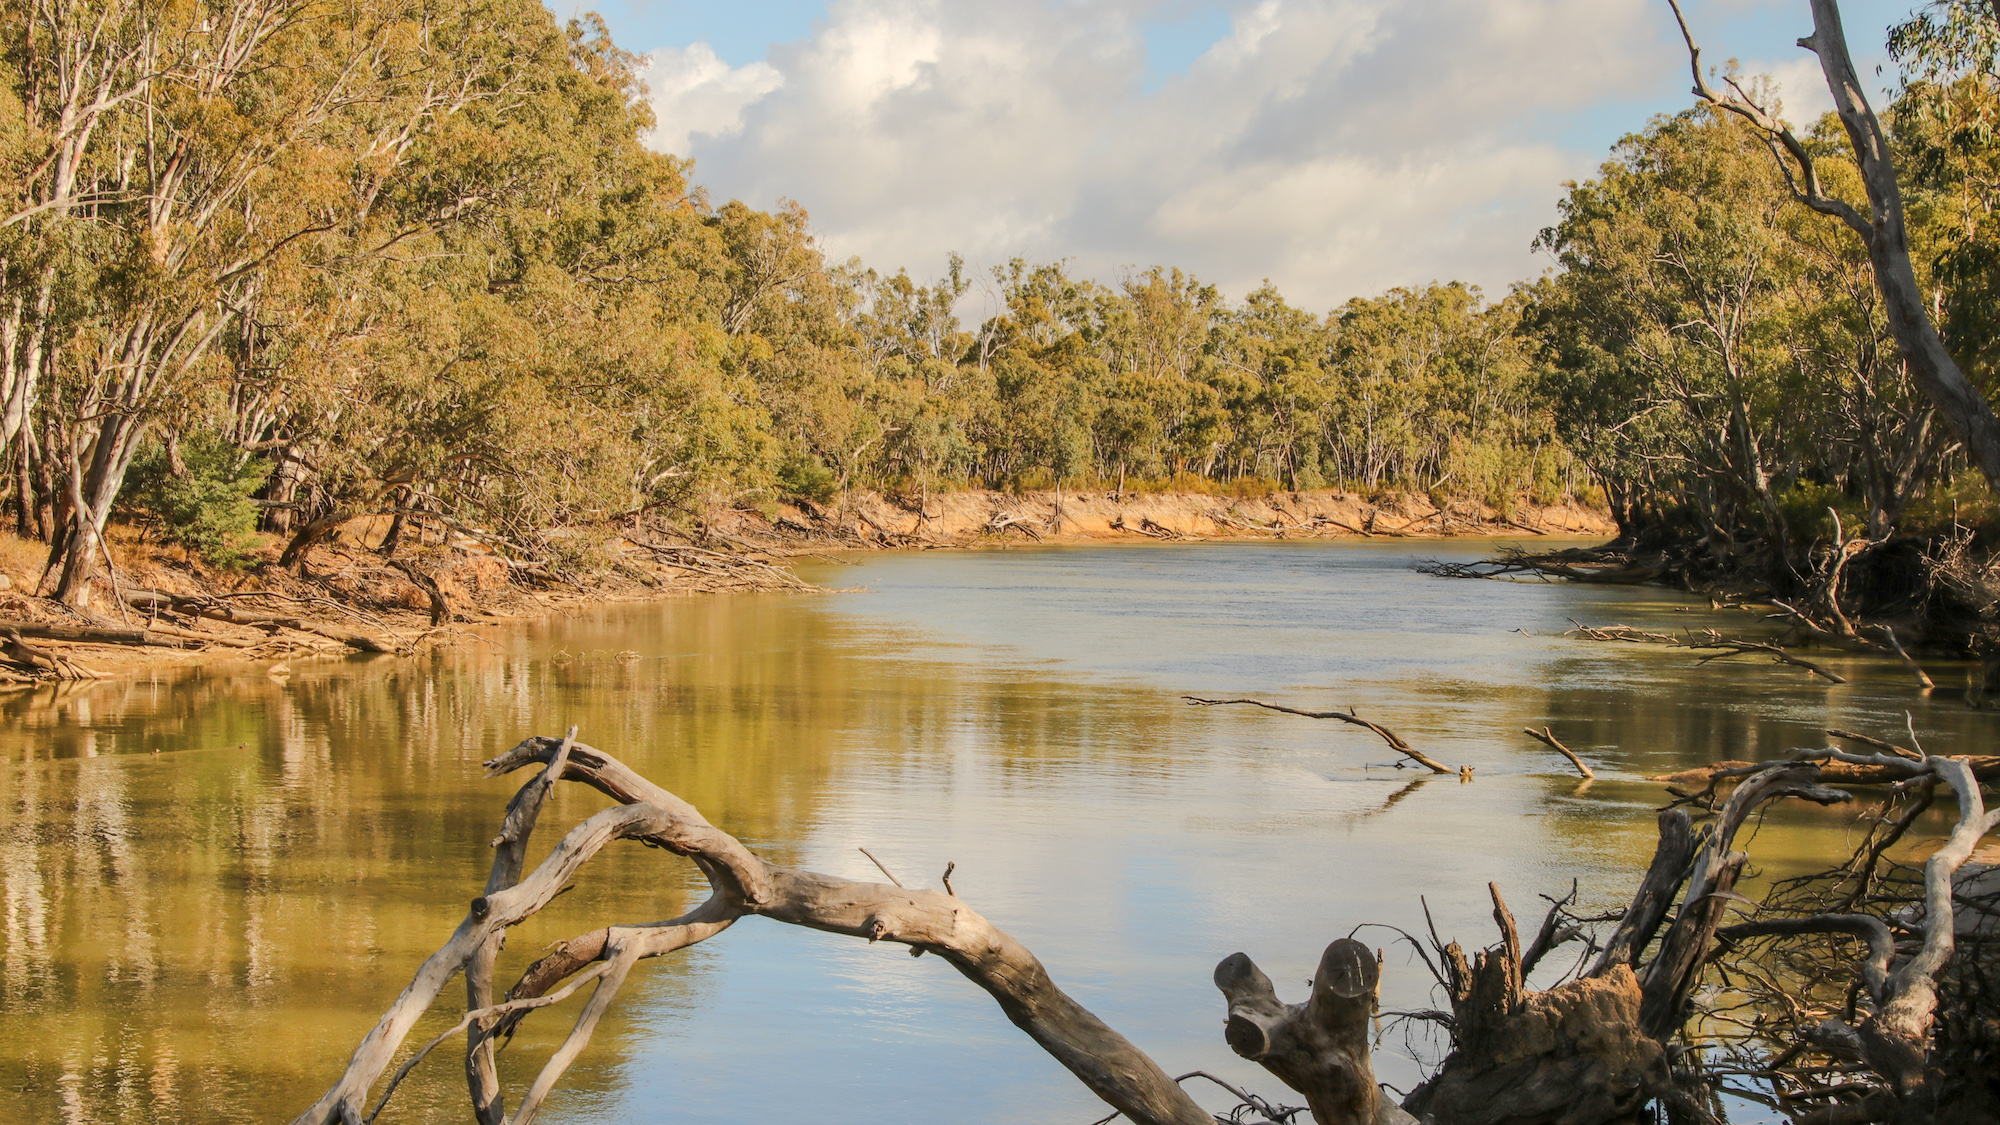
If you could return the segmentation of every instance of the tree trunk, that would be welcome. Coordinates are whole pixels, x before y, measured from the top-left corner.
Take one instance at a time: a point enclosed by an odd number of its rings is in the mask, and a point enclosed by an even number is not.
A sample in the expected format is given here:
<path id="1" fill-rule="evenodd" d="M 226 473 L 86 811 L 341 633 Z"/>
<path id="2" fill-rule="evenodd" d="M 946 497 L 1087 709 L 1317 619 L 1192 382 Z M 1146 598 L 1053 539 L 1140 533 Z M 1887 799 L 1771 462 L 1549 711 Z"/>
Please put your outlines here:
<path id="1" fill-rule="evenodd" d="M 2000 494 L 2000 418 L 1951 357 L 1931 320 L 1911 261 L 1904 211 L 1890 144 L 1864 93 L 1846 44 L 1837 0 L 1809 0 L 1816 31 L 1800 45 L 1814 51 L 1858 159 L 1870 209 L 1868 220 L 1856 227 L 1862 235 L 1890 325 L 1916 386 L 1936 407 L 1992 489 Z"/>
<path id="2" fill-rule="evenodd" d="M 91 580 L 95 577 L 106 525 L 145 424 L 127 415 L 113 415 L 104 419 L 90 448 L 90 460 L 87 468 L 77 456 L 71 455 L 68 475 L 70 511 L 69 527 L 51 552 L 50 567 L 60 564 L 60 577 L 53 595 L 65 604 L 81 609 L 88 608 L 91 597 Z"/>

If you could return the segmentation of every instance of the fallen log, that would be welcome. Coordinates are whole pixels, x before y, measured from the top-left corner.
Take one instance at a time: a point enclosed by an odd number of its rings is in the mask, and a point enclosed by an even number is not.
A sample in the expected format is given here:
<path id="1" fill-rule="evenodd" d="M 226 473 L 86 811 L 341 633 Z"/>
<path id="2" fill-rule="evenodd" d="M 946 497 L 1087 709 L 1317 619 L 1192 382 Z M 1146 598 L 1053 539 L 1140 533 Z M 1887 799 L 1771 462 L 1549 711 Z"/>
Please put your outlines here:
<path id="1" fill-rule="evenodd" d="M 101 673 L 77 663 L 60 653 L 26 643 L 18 628 L 0 623 L 0 656 L 33 673 L 46 673 L 59 680 L 103 679 Z"/>
<path id="2" fill-rule="evenodd" d="M 936 954 L 991 995 L 1011 1020 L 1118 1112 L 1143 1125 L 1213 1125 L 1213 1119 L 1146 1055 L 1060 989 L 1028 949 L 949 893 L 862 882 L 770 864 L 706 821 L 696 809 L 601 751 L 568 739 L 533 738 L 485 764 L 490 777 L 539 763 L 548 767 L 518 791 L 504 819 L 490 892 L 477 898 L 451 938 L 433 954 L 357 1048 L 341 1078 L 293 1125 L 340 1125 L 363 1118 L 369 1092 L 387 1070 L 404 1039 L 452 976 L 470 966 L 504 930 L 535 914 L 561 891 L 582 865 L 614 839 L 635 839 L 692 859 L 711 883 L 711 898 L 672 922 L 610 928 L 598 949 L 598 987 L 572 1030 L 532 1083 L 514 1114 L 501 1117 L 514 1125 L 530 1125 L 554 1085 L 582 1051 L 636 961 L 679 950 L 721 932 L 740 917 L 755 915 L 816 930 L 908 945 L 915 954 Z M 540 867 L 515 883 L 506 878 L 517 840 L 524 846 L 548 789 L 558 780 L 581 781 L 621 803 L 573 827 Z M 503 1004 L 474 1007 L 456 1031 L 536 1006 L 533 983 L 524 978 Z M 498 1093 L 484 1105 L 500 1109 Z"/>
<path id="3" fill-rule="evenodd" d="M 1821 778 L 1830 784 L 1851 785 L 1894 784 L 1908 779 L 1910 775 L 1901 763 L 1908 759 L 1875 762 L 1829 759 L 1820 763 Z M 1670 774 L 1651 776 L 1645 780 L 1666 784 L 1671 788 L 1684 790 L 1698 786 L 1703 788 L 1735 780 L 1769 767 L 1769 763 L 1756 763 L 1727 760 Z M 2000 756 L 1954 756 L 1966 763 L 1977 780 L 1983 783 L 2000 780 Z M 1812 762 L 1817 752 L 1809 752 L 1796 760 Z"/>
<path id="4" fill-rule="evenodd" d="M 36 622 L 0 620 L 0 630 L 9 631 L 21 637 L 76 643 L 89 643 L 135 647 L 155 647 L 186 648 L 189 638 L 206 639 L 182 630 L 155 629 L 126 629 L 106 627 L 60 625 Z"/>
<path id="5" fill-rule="evenodd" d="M 1652 644 L 1698 651 L 1717 650 L 1696 660 L 1700 664 L 1730 656 L 1753 654 L 1770 655 L 1775 662 L 1800 668 L 1833 684 L 1846 684 L 1846 679 L 1813 662 L 1793 655 L 1781 646 L 1764 641 L 1727 637 L 1713 629 L 1675 634 L 1652 632 L 1625 625 L 1587 626 L 1572 620 L 1572 628 L 1563 634 L 1597 641 Z"/>
<path id="6" fill-rule="evenodd" d="M 1537 992 L 1526 979 L 1547 952 L 1582 935 L 1589 920 L 1567 912 L 1577 892 L 1556 899 L 1527 950 L 1497 885 L 1488 885 L 1500 943 L 1472 955 L 1432 933 L 1430 948 L 1404 933 L 1446 994 L 1451 1010 L 1381 1015 L 1434 1021 L 1449 1032 L 1453 1046 L 1438 1069 L 1397 1107 L 1376 1086 L 1372 1061 L 1380 956 L 1349 937 L 1326 946 L 1305 1003 L 1284 1005 L 1266 975 L 1243 953 L 1224 959 L 1213 976 L 1227 1003 L 1226 1043 L 1304 1095 L 1319 1125 L 1526 1125 L 1555 1122 L 1589 1125 L 1632 1119 L 1658 1102 L 1680 1120 L 1703 1121 L 1719 1080 L 1683 1033 L 1711 955 L 1733 943 L 1825 933 L 1862 936 L 1870 950 L 1857 972 L 1872 1009 L 1826 1024 L 1842 1055 L 1867 1069 L 1842 1071 L 1852 1104 L 1894 1108 L 1897 1121 L 1928 1121 L 1943 1092 L 1929 1064 L 1929 1030 L 1956 935 L 1954 877 L 2000 816 L 1986 811 L 1966 760 L 1818 752 L 1753 766 L 1696 836 L 1684 808 L 1661 814 L 1659 845 L 1647 874 L 1606 940 L 1587 945 L 1573 976 Z M 491 777 L 543 764 L 507 805 L 485 891 L 358 1046 L 341 1077 L 294 1125 L 371 1121 L 414 1067 L 451 1036 L 467 1035 L 467 1078 L 477 1120 L 531 1125 L 558 1080 L 580 1056 L 636 964 L 709 939 L 750 915 L 938 955 L 996 999 L 1004 1014 L 1120 1114 L 1144 1125 L 1215 1125 L 1178 1084 L 1203 1072 L 1173 1077 L 1058 988 L 1035 956 L 968 906 L 945 879 L 943 891 L 847 879 L 770 864 L 676 797 L 603 752 L 576 742 L 574 727 L 564 739 L 532 738 L 485 764 Z M 1847 912 L 1759 918 L 1725 930 L 1720 924 L 1748 858 L 1735 842 L 1766 803 L 1793 798 L 1829 805 L 1852 798 L 1821 783 L 1829 764 L 1881 767 L 1913 785 L 1956 792 L 1961 814 L 1949 841 L 1925 865 L 1921 913 L 1884 919 Z M 499 1001 L 491 993 L 492 956 L 506 930 L 546 907 L 605 845 L 632 839 L 691 859 L 711 884 L 707 901 L 671 921 L 599 928 L 551 947 Z M 520 1021 L 595 982 L 596 991 L 509 1115 L 490 1052 Z M 563 780 L 586 784 L 618 803 L 575 825 L 534 871 L 523 874 L 529 835 L 552 787 Z M 469 978 L 465 1016 L 404 1060 L 369 1113 L 368 1101 L 421 1016 L 458 972 Z M 1221 1082 L 1266 1120 L 1288 1121 L 1294 1113 Z M 1798 1022 L 1777 1018 L 1753 1025 L 1781 1035 Z M 1813 1046 L 1811 1030 L 1769 1073 Z M 1897 965 L 1897 939 L 1915 951 Z"/>

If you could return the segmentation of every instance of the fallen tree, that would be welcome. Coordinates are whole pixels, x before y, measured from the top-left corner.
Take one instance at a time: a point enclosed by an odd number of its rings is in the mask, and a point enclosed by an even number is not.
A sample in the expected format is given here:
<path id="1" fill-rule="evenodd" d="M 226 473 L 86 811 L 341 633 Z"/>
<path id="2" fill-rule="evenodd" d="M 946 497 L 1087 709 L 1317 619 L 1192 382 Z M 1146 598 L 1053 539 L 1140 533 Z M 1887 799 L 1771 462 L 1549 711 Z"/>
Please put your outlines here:
<path id="1" fill-rule="evenodd" d="M 1460 943 L 1402 935 L 1432 973 L 1449 1009 L 1403 1014 L 1445 1027 L 1452 1045 L 1431 1077 L 1397 1105 L 1376 1082 L 1372 1063 L 1380 955 L 1349 937 L 1328 945 L 1306 1001 L 1288 1006 L 1247 954 L 1231 954 L 1214 971 L 1227 1008 L 1226 1044 L 1301 1094 L 1320 1125 L 1517 1125 L 1622 1121 L 1655 1104 L 1676 1120 L 1711 1121 L 1705 1106 L 1720 1080 L 1685 1031 L 1708 1014 L 1695 998 L 1716 945 L 1803 934 L 1857 934 L 1871 943 L 1847 1020 L 1764 1068 L 1774 1074 L 1807 1050 L 1852 1050 L 1856 1071 L 1831 1094 L 1854 1112 L 1815 1120 L 1912 1122 L 1943 1111 L 1953 1090 L 1933 1034 L 1941 983 L 1958 935 L 1952 879 L 2000 814 L 1987 812 L 1971 764 L 1960 758 L 1816 750 L 1737 771 L 1732 791 L 1681 801 L 1661 813 L 1656 853 L 1625 909 L 1595 920 L 1574 913 L 1575 891 L 1554 902 L 1526 947 L 1497 886 L 1489 886 L 1500 943 L 1468 957 Z M 1065 993 L 1035 955 L 954 894 L 946 868 L 943 891 L 858 881 L 768 863 L 686 803 L 600 750 L 576 742 L 574 727 L 565 738 L 531 738 L 485 764 L 489 777 L 543 765 L 506 806 L 487 883 L 459 925 L 363 1038 L 340 1077 L 293 1125 L 347 1125 L 372 1121 L 412 1069 L 444 1042 L 463 1033 L 468 1092 L 476 1121 L 528 1125 L 586 1046 L 638 961 L 677 952 L 753 916 L 937 955 L 993 997 L 1011 1021 L 1124 1118 L 1147 1125 L 1209 1125 L 1218 1120 L 1288 1121 L 1296 1112 L 1230 1086 L 1244 1104 L 1227 1120 L 1202 1109 L 1173 1079 L 1144 1052 Z M 1837 764 L 1880 770 L 1907 789 L 1952 791 L 1960 813 L 1949 840 L 1926 860 L 1921 915 L 1884 918 L 1859 912 L 1783 914 L 1791 900 L 1775 898 L 1744 924 L 1721 926 L 1748 856 L 1735 846 L 1739 830 L 1772 801 L 1847 802 L 1851 794 L 1822 785 L 1821 772 Z M 498 999 L 493 980 L 506 931 L 545 907 L 603 847 L 625 838 L 689 858 L 709 881 L 709 899 L 672 920 L 601 927 L 552 946 Z M 594 986 L 571 1030 L 508 1113 L 494 1055 L 524 1018 L 589 986 Z M 534 871 L 523 874 L 529 837 L 556 782 L 584 783 L 618 802 L 573 826 Z M 412 1028 L 458 974 L 467 978 L 466 1011 L 456 1024 L 394 1065 Z M 1576 965 L 1545 990 L 1529 989 L 1528 978 L 1554 949 L 1582 941 Z M 1870 869 L 1894 840 L 1871 842 Z"/>

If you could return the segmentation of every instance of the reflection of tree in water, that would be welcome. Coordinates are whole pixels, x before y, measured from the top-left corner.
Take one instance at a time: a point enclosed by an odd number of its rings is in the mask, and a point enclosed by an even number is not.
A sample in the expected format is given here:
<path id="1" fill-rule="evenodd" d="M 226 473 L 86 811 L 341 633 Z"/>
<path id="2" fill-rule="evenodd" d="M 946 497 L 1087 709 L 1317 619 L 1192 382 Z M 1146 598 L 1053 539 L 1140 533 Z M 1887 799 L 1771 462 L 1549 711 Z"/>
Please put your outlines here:
<path id="1" fill-rule="evenodd" d="M 1059 684 L 984 678 L 961 668 L 899 668 L 893 675 L 832 645 L 822 618 L 744 601 L 662 611 L 659 626 L 550 661 L 545 627 L 493 649 L 471 646 L 415 659 L 299 664 L 283 683 L 253 672 L 192 671 L 0 696 L 8 801 L 0 809 L 0 884 L 5 890 L 0 1006 L 12 1029 L 0 1068 L 20 1078 L 0 1086 L 0 1118 L 55 1121 L 69 1104 L 86 1120 L 267 1120 L 294 1112 L 304 1090 L 369 1021 L 379 1000 L 354 989 L 364 966 L 403 962 L 450 930 L 464 906 L 458 887 L 433 875 L 472 861 L 459 844 L 492 835 L 494 784 L 480 779 L 477 762 L 543 714 L 575 715 L 781 863 L 812 833 L 833 778 L 863 762 L 884 770 L 973 744 L 1002 788 L 1160 769 L 1173 755 L 1172 718 L 1147 714 L 1126 691 L 1087 696 Z M 626 876 L 645 860 L 616 850 L 598 859 L 600 874 L 516 933 L 503 969 L 517 970 L 541 944 L 601 917 L 656 918 L 681 908 L 686 887 Z M 578 1092 L 604 1088 L 625 1056 L 626 1024 L 614 1016 L 571 1081 Z M 641 995 L 680 1006 L 694 985 L 685 961 L 650 968 Z M 407 1111 L 464 1096 L 449 1075 L 416 1076 L 399 1099 Z M 502 1067 L 535 1066 L 554 1043 L 532 1028 L 505 1055 Z M 563 798 L 572 816 L 592 798 Z"/>

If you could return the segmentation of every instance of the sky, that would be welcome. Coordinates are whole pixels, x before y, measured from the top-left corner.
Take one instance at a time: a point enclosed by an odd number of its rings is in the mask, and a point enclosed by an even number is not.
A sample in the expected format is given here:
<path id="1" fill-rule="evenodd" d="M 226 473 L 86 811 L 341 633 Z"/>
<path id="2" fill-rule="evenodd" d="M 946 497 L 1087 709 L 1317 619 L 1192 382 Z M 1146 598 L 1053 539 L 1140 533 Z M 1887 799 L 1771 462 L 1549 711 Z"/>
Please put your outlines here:
<path id="1" fill-rule="evenodd" d="M 657 123 L 650 145 L 695 160 L 694 177 L 717 203 L 735 197 L 762 209 L 796 199 L 830 257 L 934 279 L 957 251 L 979 277 L 1008 260 L 1069 261 L 1073 273 L 1109 283 L 1154 265 L 1179 266 L 1237 300 L 1268 278 L 1295 304 L 1317 312 L 1394 287 L 1463 279 L 1495 297 L 1552 264 L 1530 249 L 1536 233 L 1554 220 L 1564 181 L 1592 176 L 1618 138 L 1691 103 L 1687 59 L 1666 0 L 615 0 L 580 6 L 551 2 L 560 17 L 594 6 L 624 48 L 642 53 Z M 1806 0 L 1683 0 L 1706 62 L 1773 76 L 1794 121 L 1830 108 L 1814 57 L 1794 45 L 1812 27 Z M 1841 5 L 1853 55 L 1880 95 L 1896 78 L 1882 45 L 1887 26 L 1909 14 L 1916 0 L 1847 0 Z"/>

